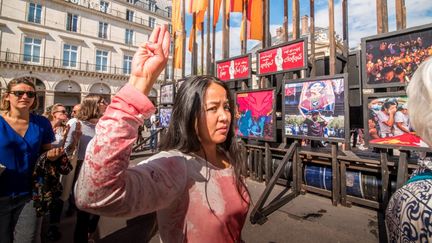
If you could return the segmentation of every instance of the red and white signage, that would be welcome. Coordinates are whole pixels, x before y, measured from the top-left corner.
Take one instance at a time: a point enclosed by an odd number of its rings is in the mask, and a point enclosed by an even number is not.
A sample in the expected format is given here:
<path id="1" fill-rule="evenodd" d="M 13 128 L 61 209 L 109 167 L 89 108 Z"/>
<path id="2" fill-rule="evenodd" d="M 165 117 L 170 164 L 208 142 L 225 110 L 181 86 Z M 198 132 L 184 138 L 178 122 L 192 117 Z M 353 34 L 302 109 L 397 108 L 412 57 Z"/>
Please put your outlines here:
<path id="1" fill-rule="evenodd" d="M 258 53 L 258 57 L 259 65 L 258 75 L 261 75 L 269 73 L 273 73 L 278 72 L 296 70 L 304 68 L 306 63 L 304 48 L 305 41 L 301 41 L 296 43 L 283 46 Z"/>
<path id="2" fill-rule="evenodd" d="M 250 65 L 250 61 L 249 56 L 244 56 L 246 57 L 241 57 L 239 58 L 226 61 L 217 63 L 217 76 L 220 80 L 225 81 L 235 80 L 240 79 L 248 79 L 249 77 L 250 69 L 249 71 Z"/>

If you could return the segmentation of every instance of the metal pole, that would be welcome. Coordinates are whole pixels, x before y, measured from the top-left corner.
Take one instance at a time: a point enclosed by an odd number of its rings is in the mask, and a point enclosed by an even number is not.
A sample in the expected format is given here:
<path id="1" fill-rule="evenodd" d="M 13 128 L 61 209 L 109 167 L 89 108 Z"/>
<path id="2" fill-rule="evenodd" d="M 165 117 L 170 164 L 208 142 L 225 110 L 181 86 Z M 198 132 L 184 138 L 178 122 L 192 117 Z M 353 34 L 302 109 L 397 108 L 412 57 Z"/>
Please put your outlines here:
<path id="1" fill-rule="evenodd" d="M 329 58 L 330 62 L 330 75 L 335 75 L 336 73 L 336 52 L 334 24 L 334 0 L 328 0 L 329 10 L 329 38 L 330 54 Z"/>
<path id="2" fill-rule="evenodd" d="M 299 5 L 299 0 L 294 0 L 292 1 L 293 9 L 293 20 L 292 25 L 293 23 L 293 39 L 296 39 L 300 37 L 299 35 L 300 33 L 300 28 Z"/>
<path id="3" fill-rule="evenodd" d="M 315 24 L 314 19 L 315 21 L 314 12 L 314 0 L 310 0 L 310 38 L 311 52 L 310 56 L 311 64 L 312 67 L 310 75 L 313 77 L 316 75 L 316 66 L 315 47 Z"/>
<path id="4" fill-rule="evenodd" d="M 225 59 L 229 57 L 229 14 L 226 14 L 226 4 L 227 0 L 223 0 L 223 7 L 222 5 L 223 13 L 223 25 L 222 30 L 223 28 L 222 36 L 223 34 L 222 47 L 222 58 Z"/>
<path id="5" fill-rule="evenodd" d="M 211 66 L 211 53 L 214 51 L 211 45 L 210 40 L 210 16 L 211 8 L 210 4 L 208 4 L 207 15 L 207 25 L 206 29 L 207 33 L 207 44 L 206 63 L 206 74 L 209 75 L 212 73 Z"/>
<path id="6" fill-rule="evenodd" d="M 183 33 L 182 38 L 182 64 L 181 77 L 184 78 L 185 76 L 185 66 L 186 48 L 186 40 L 185 21 L 185 0 L 182 0 L 181 14 L 182 32 Z"/>
<path id="7" fill-rule="evenodd" d="M 284 20 L 283 25 L 284 31 L 283 35 L 284 41 L 288 41 L 288 0 L 284 0 Z"/>

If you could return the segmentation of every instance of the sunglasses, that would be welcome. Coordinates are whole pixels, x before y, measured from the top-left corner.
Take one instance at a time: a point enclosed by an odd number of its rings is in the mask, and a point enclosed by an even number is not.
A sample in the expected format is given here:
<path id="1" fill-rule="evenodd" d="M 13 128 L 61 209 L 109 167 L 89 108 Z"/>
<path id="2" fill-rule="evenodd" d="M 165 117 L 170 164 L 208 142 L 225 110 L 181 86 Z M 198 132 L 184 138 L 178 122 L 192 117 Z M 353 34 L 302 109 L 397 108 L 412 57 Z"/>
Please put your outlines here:
<path id="1" fill-rule="evenodd" d="M 21 97 L 25 94 L 26 94 L 28 98 L 34 98 L 36 96 L 36 92 L 34 91 L 10 91 L 9 93 L 13 94 L 18 97 L 20 98 Z"/>

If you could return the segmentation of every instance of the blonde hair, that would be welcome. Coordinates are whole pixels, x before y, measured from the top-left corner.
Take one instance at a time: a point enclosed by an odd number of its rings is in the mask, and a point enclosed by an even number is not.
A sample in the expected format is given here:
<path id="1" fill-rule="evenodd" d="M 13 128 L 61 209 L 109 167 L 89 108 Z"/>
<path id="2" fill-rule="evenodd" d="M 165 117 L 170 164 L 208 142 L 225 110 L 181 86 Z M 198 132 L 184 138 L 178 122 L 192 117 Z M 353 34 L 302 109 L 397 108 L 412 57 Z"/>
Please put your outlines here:
<path id="1" fill-rule="evenodd" d="M 407 89 L 408 101 L 408 109 L 411 123 L 416 131 L 417 135 L 421 137 L 425 142 L 432 146 L 432 106 L 432 58 L 430 57 L 423 62 L 418 68 L 413 75 Z"/>
<path id="2" fill-rule="evenodd" d="M 47 108 L 43 115 L 44 116 L 50 121 L 52 121 L 54 119 L 53 114 L 54 110 L 55 112 L 58 107 L 63 107 L 65 106 L 61 103 L 57 103 L 53 105 L 48 107 Z"/>
<path id="3" fill-rule="evenodd" d="M 15 79 L 9 82 L 7 86 L 6 92 L 2 95 L 1 100 L 0 106 L 0 110 L 5 111 L 9 111 L 10 109 L 10 103 L 7 99 L 6 101 L 6 96 L 9 95 L 12 90 L 13 87 L 20 84 L 24 84 L 29 86 L 32 87 L 33 91 L 37 91 L 34 83 L 33 80 L 27 77 L 23 77 L 25 78 L 21 78 Z M 36 95 L 30 108 L 30 112 L 38 107 L 38 102 L 37 95 Z"/>
<path id="4" fill-rule="evenodd" d="M 105 99 L 101 96 L 96 94 L 90 94 L 85 97 L 81 103 L 81 106 L 76 117 L 79 120 L 85 121 L 89 121 L 91 119 L 98 119 L 103 115 L 100 109 L 99 108 L 99 103 Z"/>

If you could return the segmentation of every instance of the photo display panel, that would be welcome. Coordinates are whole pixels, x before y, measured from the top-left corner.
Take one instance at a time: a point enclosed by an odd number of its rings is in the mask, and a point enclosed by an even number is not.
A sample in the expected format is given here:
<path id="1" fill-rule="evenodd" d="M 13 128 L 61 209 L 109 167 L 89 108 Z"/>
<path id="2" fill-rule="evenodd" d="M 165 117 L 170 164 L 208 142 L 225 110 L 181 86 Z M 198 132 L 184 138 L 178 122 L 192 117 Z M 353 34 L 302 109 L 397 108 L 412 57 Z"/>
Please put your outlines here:
<path id="1" fill-rule="evenodd" d="M 319 79 L 296 81 L 289 80 L 284 82 L 284 97 L 283 101 L 284 117 L 284 132 L 287 137 L 312 139 L 313 140 L 332 140 L 339 141 L 346 140 L 346 134 L 349 130 L 346 117 L 347 108 L 346 95 L 346 79 L 341 75 L 340 77 L 323 77 Z"/>
<path id="2" fill-rule="evenodd" d="M 413 74 L 421 63 L 427 58 L 432 55 L 432 25 L 427 25 L 388 33 L 369 37 L 362 39 L 363 59 L 363 76 L 365 87 L 370 88 L 404 86 L 408 84 Z"/>
<path id="3" fill-rule="evenodd" d="M 299 39 L 257 51 L 257 75 L 259 76 L 268 75 L 293 71 L 299 70 L 307 68 L 307 39 L 301 38 Z"/>
<path id="4" fill-rule="evenodd" d="M 167 128 L 169 125 L 171 117 L 172 111 L 172 107 L 160 107 L 159 109 L 160 123 L 161 127 Z"/>
<path id="5" fill-rule="evenodd" d="M 276 139 L 275 132 L 276 128 L 275 119 L 275 89 L 270 89 L 268 90 L 241 91 L 236 93 L 236 103 L 237 107 L 236 116 L 236 135 L 244 138 L 261 140 L 266 141 L 273 141 Z"/>
<path id="6" fill-rule="evenodd" d="M 170 83 L 172 84 L 161 85 L 160 92 L 161 97 L 160 98 L 160 103 L 163 104 L 173 104 L 174 102 L 174 91 L 175 93 L 174 83 Z"/>
<path id="7" fill-rule="evenodd" d="M 226 81 L 243 80 L 251 78 L 251 54 L 235 57 L 228 59 L 216 62 L 217 77 L 222 81 Z"/>
<path id="8" fill-rule="evenodd" d="M 365 136 L 369 146 L 374 147 L 395 148 L 406 147 L 410 149 L 415 149 L 426 150 L 430 148 L 420 137 L 415 134 L 415 131 L 411 125 L 410 121 L 409 112 L 407 105 L 408 99 L 406 94 L 384 93 L 382 94 L 368 95 L 365 100 L 367 107 L 365 107 Z"/>

